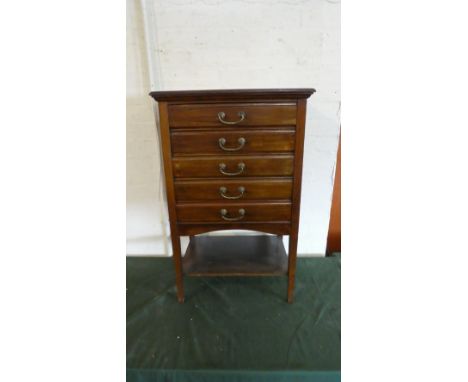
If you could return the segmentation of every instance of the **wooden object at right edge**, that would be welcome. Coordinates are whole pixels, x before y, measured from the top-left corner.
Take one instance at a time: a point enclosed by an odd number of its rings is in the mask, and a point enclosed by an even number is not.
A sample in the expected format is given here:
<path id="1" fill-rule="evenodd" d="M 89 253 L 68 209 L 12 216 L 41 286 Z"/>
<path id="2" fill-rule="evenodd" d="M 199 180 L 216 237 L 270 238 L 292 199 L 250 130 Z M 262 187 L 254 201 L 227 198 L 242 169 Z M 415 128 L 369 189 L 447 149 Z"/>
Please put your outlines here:
<path id="1" fill-rule="evenodd" d="M 327 244 L 326 253 L 328 257 L 334 252 L 341 252 L 341 132 L 340 137 L 337 156 L 336 169 L 334 181 L 334 185 L 332 202 L 328 235 L 327 240 Z"/>

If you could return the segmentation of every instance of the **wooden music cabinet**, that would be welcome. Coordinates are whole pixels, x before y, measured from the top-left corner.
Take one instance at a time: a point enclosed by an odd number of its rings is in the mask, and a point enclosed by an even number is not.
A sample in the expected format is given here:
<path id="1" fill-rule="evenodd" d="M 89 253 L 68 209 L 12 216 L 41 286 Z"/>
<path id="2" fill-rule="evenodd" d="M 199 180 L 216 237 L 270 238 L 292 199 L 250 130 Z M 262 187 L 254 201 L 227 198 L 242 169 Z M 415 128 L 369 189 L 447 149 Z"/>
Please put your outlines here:
<path id="1" fill-rule="evenodd" d="M 183 276 L 253 276 L 288 275 L 287 301 L 292 303 L 294 286 L 297 249 L 306 107 L 307 98 L 314 93 L 315 89 L 256 89 L 249 90 L 163 91 L 149 93 L 159 104 L 159 131 L 162 150 L 176 279 L 178 302 L 184 302 Z M 200 234 L 219 230 L 252 230 L 274 235 L 246 236 L 194 236 Z M 180 236 L 191 236 L 185 256 L 181 254 Z M 287 256 L 281 235 L 289 235 L 289 250 Z"/>

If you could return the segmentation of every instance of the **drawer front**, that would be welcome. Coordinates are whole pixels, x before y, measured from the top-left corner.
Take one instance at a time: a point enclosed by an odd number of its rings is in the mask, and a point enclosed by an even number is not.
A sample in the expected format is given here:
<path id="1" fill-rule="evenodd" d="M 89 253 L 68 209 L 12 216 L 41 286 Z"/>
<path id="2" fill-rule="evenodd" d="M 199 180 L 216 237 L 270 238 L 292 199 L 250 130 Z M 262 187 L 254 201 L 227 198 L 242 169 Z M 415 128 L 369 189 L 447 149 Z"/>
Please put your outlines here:
<path id="1" fill-rule="evenodd" d="M 257 222 L 290 221 L 291 215 L 291 203 L 287 202 L 277 203 L 250 203 L 246 202 L 242 204 L 233 203 L 179 204 L 176 207 L 178 221 L 182 223 L 194 222 L 203 223 L 213 223 L 250 222 Z"/>
<path id="2" fill-rule="evenodd" d="M 255 156 L 224 156 L 202 157 L 177 157 L 173 158 L 173 173 L 176 178 L 218 177 L 239 178 L 249 176 L 291 176 L 293 173 L 293 155 L 271 155 Z"/>
<path id="3" fill-rule="evenodd" d="M 272 130 L 221 129 L 200 132 L 174 131 L 171 134 L 172 150 L 173 154 L 214 154 L 235 153 L 239 154 L 244 153 L 271 152 L 290 152 L 294 151 L 295 133 L 293 129 L 287 130 Z"/>
<path id="4" fill-rule="evenodd" d="M 292 193 L 292 179 L 266 179 L 256 180 L 246 179 L 242 180 L 226 179 L 218 180 L 202 180 L 198 181 L 194 180 L 183 180 L 175 181 L 175 195 L 177 201 L 190 201 L 201 200 L 224 201 L 229 202 L 229 201 L 241 203 L 245 200 L 290 200 Z"/>
<path id="5" fill-rule="evenodd" d="M 226 127 L 249 126 L 295 126 L 296 122 L 296 103 L 272 104 L 240 104 L 201 104 L 169 105 L 169 125 L 174 128 L 183 127 L 202 127 L 217 126 Z"/>

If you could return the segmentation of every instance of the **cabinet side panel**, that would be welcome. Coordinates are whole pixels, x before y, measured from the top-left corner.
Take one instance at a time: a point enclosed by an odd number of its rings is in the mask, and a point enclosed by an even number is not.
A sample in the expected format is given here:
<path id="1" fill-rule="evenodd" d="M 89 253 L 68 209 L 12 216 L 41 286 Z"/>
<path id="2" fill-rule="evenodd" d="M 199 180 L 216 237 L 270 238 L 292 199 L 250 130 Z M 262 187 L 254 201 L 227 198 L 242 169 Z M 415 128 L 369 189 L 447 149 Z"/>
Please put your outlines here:
<path id="1" fill-rule="evenodd" d="M 170 222 L 171 236 L 177 236 L 177 228 L 176 221 L 177 221 L 175 205 L 175 197 L 172 164 L 172 159 L 170 135 L 167 102 L 159 102 L 158 105 L 159 109 L 160 127 L 160 133 L 164 168 L 166 192 L 167 196 L 168 209 Z"/>
<path id="2" fill-rule="evenodd" d="M 292 204 L 292 228 L 297 231 L 299 222 L 300 212 L 301 189 L 302 179 L 303 153 L 304 147 L 305 127 L 306 107 L 307 99 L 299 99 L 297 103 L 297 121 L 295 143 L 294 172 Z"/>
<path id="3" fill-rule="evenodd" d="M 292 304 L 294 290 L 296 267 L 297 248 L 300 210 L 302 171 L 303 156 L 305 129 L 306 99 L 299 99 L 297 102 L 297 118 L 296 135 L 295 148 L 293 189 L 292 198 L 291 225 L 291 231 L 289 240 L 288 263 L 288 302 Z"/>
<path id="4" fill-rule="evenodd" d="M 171 235 L 171 239 L 176 280 L 177 292 L 178 302 L 183 304 L 184 300 L 183 274 L 182 267 L 182 260 L 180 239 L 176 222 L 177 221 L 175 203 L 175 196 L 171 157 L 172 159 L 170 136 L 169 127 L 168 108 L 166 102 L 159 102 L 160 128 L 160 133 L 163 156 L 166 190 L 170 223 Z"/>

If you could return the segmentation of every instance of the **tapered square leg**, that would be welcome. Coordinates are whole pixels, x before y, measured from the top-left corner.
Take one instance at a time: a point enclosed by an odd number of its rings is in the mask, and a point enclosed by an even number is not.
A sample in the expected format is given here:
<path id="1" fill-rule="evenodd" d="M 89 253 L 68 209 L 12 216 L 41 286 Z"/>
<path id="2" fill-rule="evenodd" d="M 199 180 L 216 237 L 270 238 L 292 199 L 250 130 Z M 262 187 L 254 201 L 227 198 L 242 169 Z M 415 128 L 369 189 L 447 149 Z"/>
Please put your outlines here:
<path id="1" fill-rule="evenodd" d="M 182 257 L 181 252 L 180 237 L 175 235 L 171 238 L 173 250 L 173 257 L 175 269 L 176 281 L 177 296 L 179 304 L 184 302 L 183 274 L 182 267 Z"/>
<path id="2" fill-rule="evenodd" d="M 288 303 L 292 303 L 293 301 L 295 281 L 296 264 L 298 236 L 297 232 L 295 232 L 290 234 L 289 240 L 288 263 L 288 284 L 287 299 Z"/>

